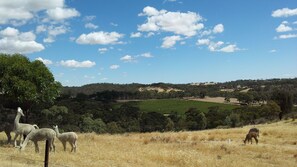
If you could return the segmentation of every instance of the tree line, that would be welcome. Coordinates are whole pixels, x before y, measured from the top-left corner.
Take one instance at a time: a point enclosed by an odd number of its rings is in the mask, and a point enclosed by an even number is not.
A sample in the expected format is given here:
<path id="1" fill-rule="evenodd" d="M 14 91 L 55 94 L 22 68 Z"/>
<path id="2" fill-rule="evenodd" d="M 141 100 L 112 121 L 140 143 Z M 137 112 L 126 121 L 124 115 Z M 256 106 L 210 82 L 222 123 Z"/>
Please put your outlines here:
<path id="1" fill-rule="evenodd" d="M 15 115 L 14 110 L 5 110 L 8 108 L 14 109 L 20 106 L 25 111 L 26 119 L 21 122 L 32 122 L 36 123 L 41 127 L 50 127 L 53 125 L 59 125 L 62 129 L 81 132 L 112 133 L 137 132 L 166 131 L 193 130 L 197 130 L 221 127 L 232 127 L 265 122 L 276 119 L 281 119 L 294 111 L 293 104 L 296 103 L 296 86 L 297 79 L 274 80 L 260 81 L 238 81 L 212 85 L 171 84 L 159 83 L 149 85 L 166 89 L 173 88 L 183 91 L 177 91 L 161 92 L 145 90 L 146 91 L 139 91 L 139 87 L 146 86 L 142 84 L 123 85 L 117 84 L 96 84 L 83 86 L 83 89 L 89 89 L 89 94 L 78 91 L 81 88 L 63 88 L 60 83 L 55 81 L 53 75 L 42 62 L 37 60 L 32 62 L 27 58 L 18 54 L 10 55 L 4 54 L 0 54 L 0 117 L 1 125 L 8 121 L 8 115 Z M 231 97 L 237 97 L 244 105 L 232 110 L 224 110 L 215 106 L 209 108 L 207 112 L 200 111 L 199 108 L 190 108 L 180 115 L 175 112 L 172 112 L 165 115 L 157 112 L 142 112 L 134 102 L 118 103 L 117 100 L 122 99 L 138 99 L 179 98 L 192 96 L 196 96 L 202 98 L 206 96 L 225 95 L 226 101 Z M 219 91 L 223 88 L 231 88 L 235 90 L 231 92 L 225 92 Z M 250 90 L 245 93 L 240 92 L 246 85 Z M 256 105 L 250 105 L 258 101 L 263 102 Z M 94 87 L 98 88 L 97 92 Z"/>

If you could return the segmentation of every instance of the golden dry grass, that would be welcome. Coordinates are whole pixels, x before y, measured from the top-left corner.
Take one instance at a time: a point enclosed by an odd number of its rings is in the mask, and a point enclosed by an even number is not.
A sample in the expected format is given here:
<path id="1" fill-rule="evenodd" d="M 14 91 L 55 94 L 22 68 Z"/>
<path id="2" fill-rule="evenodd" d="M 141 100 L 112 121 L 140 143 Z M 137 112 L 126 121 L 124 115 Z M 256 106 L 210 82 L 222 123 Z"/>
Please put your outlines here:
<path id="1" fill-rule="evenodd" d="M 256 125 L 260 130 L 259 144 L 250 144 L 244 145 L 242 141 L 251 126 L 246 126 L 242 128 L 209 130 L 193 132 L 145 133 L 114 135 L 97 135 L 92 133 L 86 134 L 79 134 L 77 153 L 70 153 L 70 146 L 67 144 L 67 152 L 62 151 L 62 144 L 56 140 L 56 153 L 50 153 L 50 166 L 91 167 L 105 166 L 130 167 L 156 167 L 166 166 L 175 167 L 186 167 L 207 166 L 211 167 L 215 166 L 226 167 L 256 167 L 284 166 L 289 167 L 297 166 L 297 121 L 288 120 L 270 124 Z M 41 153 L 35 154 L 33 144 L 27 146 L 25 151 L 21 152 L 17 149 L 7 145 L 3 144 L 6 137 L 3 131 L 0 135 L 2 143 L 0 146 L 0 167 L 42 166 L 44 155 L 44 142 L 40 142 L 40 147 Z"/>

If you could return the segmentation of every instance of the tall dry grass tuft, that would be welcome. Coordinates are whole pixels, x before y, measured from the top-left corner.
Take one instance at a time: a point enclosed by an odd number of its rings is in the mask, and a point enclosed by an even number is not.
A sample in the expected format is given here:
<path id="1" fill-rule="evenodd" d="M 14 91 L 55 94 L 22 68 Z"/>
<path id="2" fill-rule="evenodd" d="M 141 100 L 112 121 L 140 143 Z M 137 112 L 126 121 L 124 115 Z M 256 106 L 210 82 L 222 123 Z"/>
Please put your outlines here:
<path id="1" fill-rule="evenodd" d="M 148 133 L 129 133 L 118 135 L 111 135 L 107 134 L 99 135 L 93 133 L 79 134 L 77 153 L 70 153 L 70 150 L 64 151 L 61 143 L 56 139 L 56 153 L 50 153 L 50 166 L 88 167 L 107 166 L 131 167 L 172 166 L 203 166 L 210 167 L 214 166 L 227 167 L 234 167 L 243 166 L 247 167 L 262 166 L 296 166 L 297 158 L 297 133 L 296 129 L 297 125 L 297 121 L 290 120 L 269 124 L 257 125 L 256 127 L 260 129 L 260 133 L 259 144 L 242 144 L 246 134 L 252 126 L 246 126 L 242 128 L 208 130 L 191 132 L 176 132 L 160 133 L 156 132 Z M 5 144 L 6 137 L 4 133 L 0 133 L 0 167 L 42 166 L 44 155 L 44 143 L 40 142 L 40 154 L 35 153 L 33 144 L 27 147 L 25 151 L 21 152 L 15 148 Z"/>

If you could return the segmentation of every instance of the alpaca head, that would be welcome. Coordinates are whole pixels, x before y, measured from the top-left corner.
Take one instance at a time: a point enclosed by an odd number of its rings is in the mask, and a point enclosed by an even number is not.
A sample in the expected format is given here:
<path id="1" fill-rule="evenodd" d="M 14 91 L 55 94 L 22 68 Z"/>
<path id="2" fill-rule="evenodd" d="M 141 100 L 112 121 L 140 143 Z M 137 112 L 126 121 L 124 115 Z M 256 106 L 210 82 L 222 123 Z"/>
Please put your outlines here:
<path id="1" fill-rule="evenodd" d="M 18 106 L 17 112 L 21 114 L 21 116 L 24 116 L 23 110 L 19 107 Z"/>
<path id="2" fill-rule="evenodd" d="M 58 129 L 58 125 L 53 125 L 53 129 Z"/>

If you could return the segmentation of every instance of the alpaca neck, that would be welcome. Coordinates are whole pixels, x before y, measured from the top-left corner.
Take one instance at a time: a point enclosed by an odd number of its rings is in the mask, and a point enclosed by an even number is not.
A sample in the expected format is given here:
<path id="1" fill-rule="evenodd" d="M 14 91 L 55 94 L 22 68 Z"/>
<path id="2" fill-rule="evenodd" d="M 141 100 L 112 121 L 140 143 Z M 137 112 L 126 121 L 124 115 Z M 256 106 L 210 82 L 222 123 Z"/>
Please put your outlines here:
<path id="1" fill-rule="evenodd" d="M 16 128 L 19 124 L 19 121 L 21 117 L 21 115 L 22 114 L 18 113 L 17 114 L 14 121 L 15 126 Z"/>
<path id="2" fill-rule="evenodd" d="M 57 136 L 58 138 L 61 134 L 59 132 L 58 128 L 55 129 Z"/>

